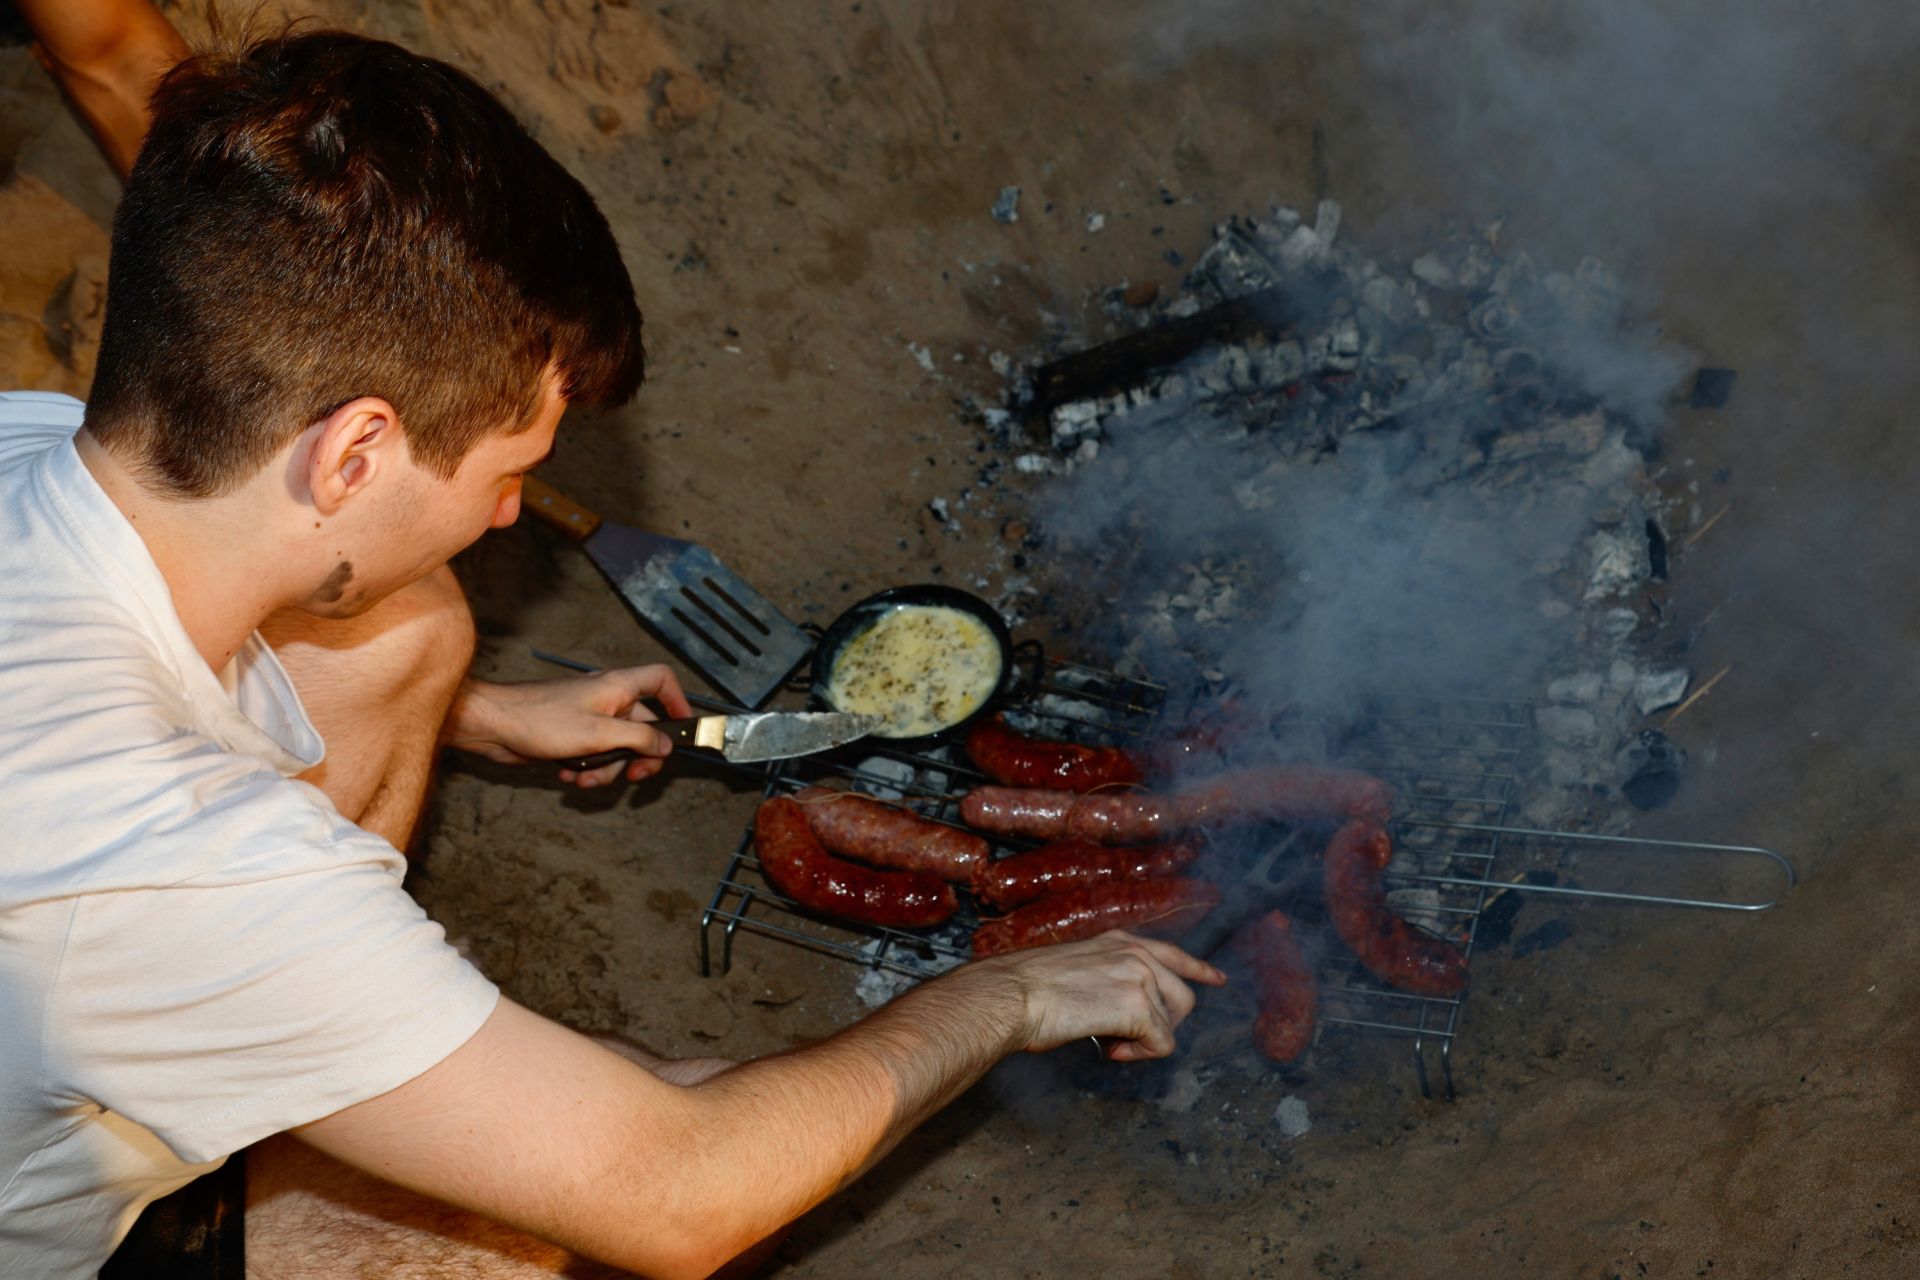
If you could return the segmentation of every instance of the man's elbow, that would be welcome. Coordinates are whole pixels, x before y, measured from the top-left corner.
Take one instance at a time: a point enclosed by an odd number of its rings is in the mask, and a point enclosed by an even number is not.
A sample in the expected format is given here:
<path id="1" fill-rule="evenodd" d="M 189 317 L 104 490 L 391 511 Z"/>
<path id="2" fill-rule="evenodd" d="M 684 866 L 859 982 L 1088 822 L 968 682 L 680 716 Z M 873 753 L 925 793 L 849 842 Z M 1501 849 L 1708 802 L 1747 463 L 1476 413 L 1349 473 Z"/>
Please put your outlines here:
<path id="1" fill-rule="evenodd" d="M 637 1258 L 608 1260 L 647 1280 L 742 1280 L 760 1273 L 786 1229 L 764 1239 L 742 1241 L 741 1232 L 724 1233 L 697 1226 L 679 1235 L 664 1247 L 657 1237 Z"/>

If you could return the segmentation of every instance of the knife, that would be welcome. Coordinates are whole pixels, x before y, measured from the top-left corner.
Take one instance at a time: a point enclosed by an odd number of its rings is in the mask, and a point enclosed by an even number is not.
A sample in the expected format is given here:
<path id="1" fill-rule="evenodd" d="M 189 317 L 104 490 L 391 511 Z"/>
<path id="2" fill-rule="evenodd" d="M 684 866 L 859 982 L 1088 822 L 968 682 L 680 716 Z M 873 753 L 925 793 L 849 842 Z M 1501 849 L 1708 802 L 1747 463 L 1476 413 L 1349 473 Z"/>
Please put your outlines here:
<path id="1" fill-rule="evenodd" d="M 882 716 L 833 712 L 715 714 L 686 719 L 652 721 L 651 727 L 665 734 L 677 747 L 717 754 L 734 764 L 756 763 L 815 753 L 853 742 L 873 732 L 886 722 Z M 566 768 L 582 772 L 639 754 L 629 749 L 617 749 L 563 762 Z"/>

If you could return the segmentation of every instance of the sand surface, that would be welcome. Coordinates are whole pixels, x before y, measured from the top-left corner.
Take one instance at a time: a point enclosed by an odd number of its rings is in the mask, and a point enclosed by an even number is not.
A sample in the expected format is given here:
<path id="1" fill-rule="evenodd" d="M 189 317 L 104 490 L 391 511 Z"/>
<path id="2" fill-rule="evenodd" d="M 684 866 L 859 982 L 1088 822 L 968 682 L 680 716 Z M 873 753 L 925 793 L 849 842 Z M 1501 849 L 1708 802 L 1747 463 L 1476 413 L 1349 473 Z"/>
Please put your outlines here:
<path id="1" fill-rule="evenodd" d="M 651 378 L 636 405 L 568 426 L 548 478 L 611 517 L 704 541 L 799 620 L 824 623 L 851 599 L 902 581 L 996 582 L 1010 564 L 1006 522 L 1035 520 L 1018 477 L 975 483 L 989 452 L 975 410 L 1000 398 L 991 352 L 1029 361 L 1061 336 L 1107 333 L 1096 292 L 1150 279 L 1170 285 L 1228 213 L 1341 198 L 1352 234 L 1391 254 L 1454 218 L 1509 215 L 1509 234 L 1563 260 L 1594 252 L 1624 269 L 1672 336 L 1741 375 L 1729 410 L 1676 416 L 1667 450 L 1677 484 L 1724 469 L 1729 516 L 1685 558 L 1672 601 L 1698 670 L 1735 672 L 1674 730 L 1696 766 L 1678 803 L 1641 829 L 1769 844 L 1794 856 L 1805 882 L 1779 909 L 1757 916 L 1528 904 L 1518 929 L 1563 918 L 1571 939 L 1549 952 L 1482 956 L 1454 1060 L 1458 1100 L 1423 1099 L 1401 1044 L 1327 1043 L 1300 1076 L 1255 1068 L 1202 1018 L 1182 1059 L 1146 1068 L 1106 1067 L 1086 1048 L 1007 1065 L 793 1234 L 775 1274 L 805 1276 L 1903 1276 L 1917 1266 L 1915 986 L 1912 581 L 1916 280 L 1910 24 L 1893 5 L 1859 5 L 1804 32 L 1774 13 L 1790 63 L 1753 54 L 1753 27 L 1723 12 L 1658 82 L 1600 86 L 1586 148 L 1492 138 L 1465 164 L 1456 112 L 1479 106 L 1524 136 L 1527 101 L 1440 54 L 1477 7 L 1449 5 L 1413 53 L 1334 17 L 1249 28 L 1251 7 L 950 2 L 787 5 L 498 0 L 316 0 L 303 11 L 456 61 L 496 88 L 597 195 L 619 234 L 648 319 Z M 640 789 L 575 796 L 532 770 L 453 764 L 435 803 L 420 897 L 510 995 L 580 1027 L 623 1031 L 669 1054 L 757 1055 L 806 1042 L 858 1016 L 848 965 L 745 936 L 726 975 L 698 975 L 699 916 L 755 799 L 739 782 L 689 764 Z M 97 338 L 114 180 L 23 48 L 0 53 L 0 382 L 84 394 Z M 463 555 L 489 675 L 545 675 L 531 645 L 608 665 L 662 656 L 578 551 L 523 523 Z M 1553 5 L 1521 33 L 1529 50 L 1579 66 L 1587 29 Z M 1607 105 L 1666 93 L 1680 110 L 1608 129 Z M 1665 145 L 1696 102 L 1722 131 L 1695 147 Z M 1289 1095 L 1307 1103 L 1312 1129 L 1288 1139 L 1271 1117 Z M 988 216 L 1006 185 L 1023 188 L 1015 225 Z M 927 503 L 970 499 L 944 524 Z"/>

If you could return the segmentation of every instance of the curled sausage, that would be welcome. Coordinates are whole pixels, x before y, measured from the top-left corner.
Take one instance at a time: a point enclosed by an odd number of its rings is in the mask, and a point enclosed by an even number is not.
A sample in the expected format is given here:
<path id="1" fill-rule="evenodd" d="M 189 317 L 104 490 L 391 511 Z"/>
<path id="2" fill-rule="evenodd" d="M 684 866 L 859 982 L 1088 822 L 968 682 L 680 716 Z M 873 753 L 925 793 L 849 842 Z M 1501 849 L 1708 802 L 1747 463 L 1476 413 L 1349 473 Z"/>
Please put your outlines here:
<path id="1" fill-rule="evenodd" d="M 859 794 L 811 786 L 795 794 L 815 834 L 830 851 L 881 867 L 929 873 L 951 882 L 965 884 L 990 858 L 989 842 L 974 833 L 924 818 L 904 809 Z"/>
<path id="2" fill-rule="evenodd" d="M 1456 946 L 1401 919 L 1387 907 L 1382 877 L 1392 854 L 1391 836 L 1381 822 L 1358 817 L 1339 828 L 1326 849 L 1324 865 L 1326 901 L 1338 935 L 1370 972 L 1386 983 L 1419 994 L 1443 997 L 1456 996 L 1465 986 L 1467 971 L 1465 956 Z"/>
<path id="3" fill-rule="evenodd" d="M 1123 749 L 1040 739 L 1021 734 L 1007 725 L 1003 717 L 996 715 L 977 722 L 965 738 L 965 751 L 976 767 L 1000 783 L 1015 786 L 1081 792 L 1109 786 L 1135 784 L 1142 778 L 1142 767 L 1134 755 Z"/>
<path id="4" fill-rule="evenodd" d="M 1115 848 L 1098 846 L 1084 841 L 1068 840 L 987 863 L 975 872 L 971 887 L 976 898 L 1000 911 L 1076 886 L 1173 876 L 1196 859 L 1201 851 L 1197 844 L 1181 843 Z"/>
<path id="5" fill-rule="evenodd" d="M 962 801 L 962 815 L 970 825 L 996 834 L 1047 840 L 1080 839 L 1102 844 L 1145 843 L 1195 828 L 1254 818 L 1279 820 L 1365 817 L 1384 823 L 1391 812 L 1391 790 L 1381 779 L 1353 770 L 1323 766 L 1293 765 L 1238 771 L 1168 795 L 1125 793 L 1079 795 L 1045 790 L 1002 787 L 975 787 Z"/>
<path id="6" fill-rule="evenodd" d="M 974 955 L 987 956 L 1033 947 L 1080 940 L 1120 927 L 1170 937 L 1191 927 L 1222 901 L 1219 889 L 1205 880 L 1170 878 L 1076 887 L 1038 899 L 1002 917 L 982 922 L 973 935 Z"/>
<path id="7" fill-rule="evenodd" d="M 890 927 L 914 928 L 932 926 L 949 919 L 958 907 L 955 889 L 927 872 L 875 870 L 835 857 L 826 850 L 810 826 L 805 808 L 791 797 L 773 797 L 762 802 L 754 819 L 754 840 L 761 865 L 774 886 L 806 908 L 854 921 Z"/>
<path id="8" fill-rule="evenodd" d="M 1258 1011 L 1253 1030 L 1254 1043 L 1260 1052 L 1272 1060 L 1285 1063 L 1298 1059 L 1310 1044 L 1317 1015 L 1317 991 L 1314 976 L 1286 914 L 1272 910 L 1244 927 L 1233 941 L 1234 950 L 1253 972 Z"/>

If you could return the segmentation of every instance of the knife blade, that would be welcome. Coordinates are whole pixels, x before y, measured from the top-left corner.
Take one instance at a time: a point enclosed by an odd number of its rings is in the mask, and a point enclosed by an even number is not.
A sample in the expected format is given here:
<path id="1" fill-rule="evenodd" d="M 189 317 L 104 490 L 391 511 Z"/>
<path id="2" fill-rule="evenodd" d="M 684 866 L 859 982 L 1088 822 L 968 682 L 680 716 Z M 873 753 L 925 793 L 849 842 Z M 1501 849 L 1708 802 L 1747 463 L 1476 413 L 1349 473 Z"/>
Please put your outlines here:
<path id="1" fill-rule="evenodd" d="M 749 764 L 806 755 L 844 745 L 864 737 L 883 725 L 885 717 L 839 712 L 770 712 L 766 713 L 732 713 L 650 722 L 653 728 L 665 734 L 679 748 L 717 754 L 732 763 Z M 582 771 L 638 755 L 630 749 L 618 749 L 563 762 L 568 769 Z"/>

